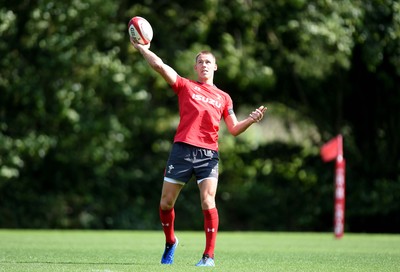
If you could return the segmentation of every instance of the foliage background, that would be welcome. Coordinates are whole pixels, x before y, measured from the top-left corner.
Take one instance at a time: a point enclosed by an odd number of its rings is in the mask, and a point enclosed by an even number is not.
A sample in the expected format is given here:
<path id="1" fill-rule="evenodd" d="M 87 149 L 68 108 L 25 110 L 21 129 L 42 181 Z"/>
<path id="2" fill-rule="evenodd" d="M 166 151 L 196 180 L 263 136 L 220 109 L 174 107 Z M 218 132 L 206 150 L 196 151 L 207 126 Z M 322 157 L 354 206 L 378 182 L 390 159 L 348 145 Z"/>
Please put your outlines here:
<path id="1" fill-rule="evenodd" d="M 244 118 L 255 106 L 266 104 L 269 109 L 265 120 L 237 138 L 230 136 L 222 125 L 220 140 L 221 168 L 218 197 L 222 230 L 281 230 L 328 231 L 332 229 L 333 208 L 333 164 L 323 164 L 319 156 L 319 146 L 339 133 L 343 134 L 345 154 L 347 160 L 346 193 L 346 230 L 354 232 L 399 232 L 400 228 L 400 67 L 400 0 L 311 0 L 291 0 L 265 1 L 260 0 L 148 1 L 75 0 L 69 1 L 36 0 L 8 1 L 0 0 L 0 228 L 159 229 L 158 204 L 164 166 L 178 120 L 176 98 L 165 82 L 151 70 L 129 43 L 126 23 L 135 15 L 143 16 L 151 22 L 155 33 L 152 49 L 183 76 L 192 77 L 193 58 L 200 49 L 212 49 L 218 60 L 217 85 L 232 95 L 238 117 Z M 196 186 L 193 181 L 183 191 L 177 203 L 177 229 L 201 229 L 203 225 Z"/>

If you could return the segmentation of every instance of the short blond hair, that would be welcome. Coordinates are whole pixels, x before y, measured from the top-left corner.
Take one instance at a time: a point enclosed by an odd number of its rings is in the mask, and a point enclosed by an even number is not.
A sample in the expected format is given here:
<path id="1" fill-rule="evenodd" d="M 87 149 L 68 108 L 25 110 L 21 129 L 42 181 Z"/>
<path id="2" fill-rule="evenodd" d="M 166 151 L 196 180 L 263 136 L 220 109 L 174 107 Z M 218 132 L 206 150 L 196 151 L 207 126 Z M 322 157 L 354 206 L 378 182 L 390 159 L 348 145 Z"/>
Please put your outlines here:
<path id="1" fill-rule="evenodd" d="M 196 56 L 195 61 L 197 62 L 199 56 L 202 55 L 211 55 L 214 59 L 216 63 L 216 58 L 214 54 L 210 51 L 206 50 L 203 50 L 199 52 Z"/>

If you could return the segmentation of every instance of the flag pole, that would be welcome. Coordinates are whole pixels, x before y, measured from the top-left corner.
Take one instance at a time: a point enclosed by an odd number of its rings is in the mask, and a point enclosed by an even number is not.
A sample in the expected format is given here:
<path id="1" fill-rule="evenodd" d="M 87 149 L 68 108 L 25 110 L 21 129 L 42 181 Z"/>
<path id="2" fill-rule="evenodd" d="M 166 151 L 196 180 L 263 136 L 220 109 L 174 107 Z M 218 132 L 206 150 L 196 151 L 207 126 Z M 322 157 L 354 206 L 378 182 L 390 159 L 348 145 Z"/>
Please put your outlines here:
<path id="1" fill-rule="evenodd" d="M 335 166 L 335 189 L 334 222 L 334 231 L 335 237 L 339 239 L 343 237 L 344 233 L 345 211 L 345 160 L 343 156 L 343 139 L 342 135 L 337 135 L 337 154 Z"/>

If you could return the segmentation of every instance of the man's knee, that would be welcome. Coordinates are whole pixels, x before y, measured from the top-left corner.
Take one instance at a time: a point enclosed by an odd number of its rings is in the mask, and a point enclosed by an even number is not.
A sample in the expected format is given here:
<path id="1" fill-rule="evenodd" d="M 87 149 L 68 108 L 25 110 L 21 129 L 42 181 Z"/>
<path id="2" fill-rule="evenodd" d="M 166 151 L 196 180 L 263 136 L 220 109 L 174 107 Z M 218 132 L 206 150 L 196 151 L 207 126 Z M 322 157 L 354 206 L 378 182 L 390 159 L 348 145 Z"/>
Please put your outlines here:
<path id="1" fill-rule="evenodd" d="M 167 197 L 163 197 L 162 199 L 161 197 L 160 206 L 161 210 L 169 210 L 173 208 L 174 207 L 174 203 L 172 199 L 168 199 Z"/>
<path id="2" fill-rule="evenodd" d="M 210 209 L 215 208 L 216 204 L 215 203 L 215 194 L 211 193 L 206 193 L 202 195 L 201 200 L 201 205 L 203 210 L 207 210 Z"/>

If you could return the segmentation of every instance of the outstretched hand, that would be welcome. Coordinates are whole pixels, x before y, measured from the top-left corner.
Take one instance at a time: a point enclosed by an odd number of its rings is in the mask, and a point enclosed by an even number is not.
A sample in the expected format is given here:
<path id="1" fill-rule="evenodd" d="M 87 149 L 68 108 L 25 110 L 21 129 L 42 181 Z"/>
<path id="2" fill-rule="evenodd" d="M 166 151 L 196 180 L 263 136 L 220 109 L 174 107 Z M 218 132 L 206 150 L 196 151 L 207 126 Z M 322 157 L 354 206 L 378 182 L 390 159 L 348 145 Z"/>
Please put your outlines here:
<path id="1" fill-rule="evenodd" d="M 267 107 L 261 106 L 260 107 L 256 109 L 249 115 L 255 122 L 259 122 L 263 118 L 265 111 L 266 113 Z"/>
<path id="2" fill-rule="evenodd" d="M 142 48 L 149 49 L 150 47 L 150 43 L 146 44 L 147 45 L 140 44 L 137 42 L 136 42 L 131 36 L 130 41 L 134 48 L 137 48 L 135 49 L 140 50 Z"/>

